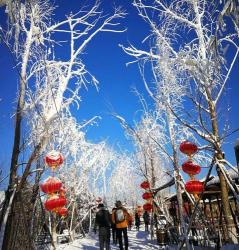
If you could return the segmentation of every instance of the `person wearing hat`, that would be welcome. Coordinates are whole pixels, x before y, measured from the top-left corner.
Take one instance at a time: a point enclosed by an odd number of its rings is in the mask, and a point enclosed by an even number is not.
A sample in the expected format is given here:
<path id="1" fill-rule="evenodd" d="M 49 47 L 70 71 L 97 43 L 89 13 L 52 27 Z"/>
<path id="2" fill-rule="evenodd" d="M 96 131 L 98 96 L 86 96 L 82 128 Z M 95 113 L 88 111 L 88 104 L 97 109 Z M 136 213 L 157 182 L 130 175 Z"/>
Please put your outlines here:
<path id="1" fill-rule="evenodd" d="M 119 246 L 120 250 L 124 250 L 123 249 L 122 235 L 123 233 L 125 250 L 128 250 L 128 238 L 127 231 L 129 215 L 128 211 L 122 205 L 121 201 L 117 201 L 115 204 L 116 208 L 112 213 L 112 220 L 114 224 L 115 222 L 116 227 L 116 231 L 117 239 L 119 243 Z"/>
<path id="2" fill-rule="evenodd" d="M 98 207 L 98 212 L 96 213 L 95 224 L 95 232 L 96 230 L 97 225 L 99 229 L 99 238 L 100 250 L 103 250 L 105 245 L 105 249 L 108 250 L 110 249 L 110 235 L 111 219 L 109 211 L 104 207 L 104 204 L 99 204 Z"/>

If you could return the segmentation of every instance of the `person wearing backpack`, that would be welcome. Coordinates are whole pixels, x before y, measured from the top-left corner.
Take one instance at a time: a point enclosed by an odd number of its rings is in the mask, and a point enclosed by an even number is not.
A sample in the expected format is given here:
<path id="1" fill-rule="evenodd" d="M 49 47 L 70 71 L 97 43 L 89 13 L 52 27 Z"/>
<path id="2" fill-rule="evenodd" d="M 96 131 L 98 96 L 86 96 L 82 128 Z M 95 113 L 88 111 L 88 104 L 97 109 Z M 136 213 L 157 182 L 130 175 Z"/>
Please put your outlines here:
<path id="1" fill-rule="evenodd" d="M 106 249 L 106 250 L 110 250 L 110 234 L 111 220 L 109 211 L 104 207 L 104 204 L 99 204 L 98 207 L 99 210 L 98 211 L 96 214 L 95 223 L 95 233 L 97 225 L 99 229 L 99 240 L 100 250 L 103 250 L 105 245 Z"/>
<path id="2" fill-rule="evenodd" d="M 112 214 L 112 220 L 114 224 L 115 222 L 116 228 L 116 233 L 119 244 L 119 246 L 120 250 L 124 250 L 123 246 L 122 235 L 123 233 L 125 250 L 128 250 L 128 238 L 127 231 L 129 215 L 128 211 L 122 205 L 121 201 L 117 201 L 115 205 L 116 207 Z"/>

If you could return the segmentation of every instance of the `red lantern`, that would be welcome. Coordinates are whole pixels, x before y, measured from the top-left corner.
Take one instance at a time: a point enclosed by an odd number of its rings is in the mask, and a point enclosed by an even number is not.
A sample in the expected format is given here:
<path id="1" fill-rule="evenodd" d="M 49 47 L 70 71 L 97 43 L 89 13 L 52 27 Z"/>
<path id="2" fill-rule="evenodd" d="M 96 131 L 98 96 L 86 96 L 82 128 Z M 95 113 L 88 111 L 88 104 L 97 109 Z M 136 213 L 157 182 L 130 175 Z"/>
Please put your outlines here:
<path id="1" fill-rule="evenodd" d="M 146 211 L 151 211 L 153 207 L 152 204 L 148 203 L 147 203 L 143 205 L 143 209 Z"/>
<path id="2" fill-rule="evenodd" d="M 143 199 L 147 200 L 153 197 L 153 194 L 151 192 L 147 192 L 143 194 L 142 197 Z"/>
<path id="3" fill-rule="evenodd" d="M 50 167 L 54 169 L 55 168 L 63 163 L 63 157 L 61 153 L 57 151 L 53 150 L 51 151 L 46 155 L 45 159 L 45 163 Z"/>
<path id="4" fill-rule="evenodd" d="M 181 152 L 189 156 L 189 157 L 197 152 L 198 149 L 196 144 L 193 143 L 188 141 L 185 141 L 180 144 L 180 148 L 179 148 Z"/>
<path id="5" fill-rule="evenodd" d="M 199 165 L 195 165 L 192 161 L 186 161 L 186 162 L 182 164 L 182 169 L 183 171 L 191 176 L 194 175 L 199 174 L 201 170 L 201 167 Z"/>
<path id="6" fill-rule="evenodd" d="M 196 180 L 191 180 L 187 182 L 186 181 L 185 188 L 188 193 L 197 194 L 198 194 L 204 191 L 204 189 L 203 182 Z"/>
<path id="7" fill-rule="evenodd" d="M 46 200 L 44 204 L 46 210 L 51 211 L 57 211 L 58 209 L 59 208 L 65 206 L 67 202 L 66 198 L 57 196 L 58 195 L 53 195 L 53 196 Z"/>
<path id="8" fill-rule="evenodd" d="M 51 194 L 56 192 L 59 191 L 62 185 L 62 183 L 58 178 L 52 177 L 48 177 L 44 182 L 44 183 L 40 185 L 40 187 L 42 191 L 43 192 L 47 194 Z"/>
<path id="9" fill-rule="evenodd" d="M 145 181 L 141 183 L 140 187 L 144 189 L 148 189 L 150 186 L 149 182 L 147 181 Z"/>
<path id="10" fill-rule="evenodd" d="M 57 214 L 58 214 L 63 217 L 67 215 L 68 213 L 68 211 L 66 207 L 62 207 L 57 210 Z"/>

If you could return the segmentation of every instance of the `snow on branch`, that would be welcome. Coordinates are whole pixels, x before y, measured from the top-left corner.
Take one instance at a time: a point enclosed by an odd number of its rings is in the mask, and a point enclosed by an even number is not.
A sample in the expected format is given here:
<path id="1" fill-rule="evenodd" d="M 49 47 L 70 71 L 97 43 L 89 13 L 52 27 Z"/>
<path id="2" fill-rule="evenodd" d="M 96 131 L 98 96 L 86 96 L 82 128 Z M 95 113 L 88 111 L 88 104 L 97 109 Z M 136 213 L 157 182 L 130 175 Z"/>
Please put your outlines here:
<path id="1" fill-rule="evenodd" d="M 54 8 L 48 1 L 44 2 L 37 0 L 28 4 L 17 6 L 11 9 L 11 13 L 21 13 L 21 20 L 16 24 L 21 34 L 21 40 L 18 41 L 18 49 L 14 51 L 22 56 L 22 64 L 21 75 L 26 91 L 26 101 L 24 107 L 25 114 L 30 117 L 40 117 L 40 120 L 36 119 L 29 119 L 34 134 L 49 133 L 49 127 L 60 117 L 62 112 L 66 112 L 70 113 L 70 108 L 74 103 L 79 109 L 79 103 L 81 100 L 80 91 L 84 86 L 87 90 L 87 86 L 90 82 L 97 88 L 99 83 L 94 76 L 89 72 L 81 58 L 83 52 L 89 44 L 99 32 L 125 32 L 120 26 L 120 19 L 124 18 L 126 13 L 117 7 L 112 15 L 104 15 L 100 9 L 100 2 L 96 1 L 92 6 L 85 6 L 77 13 L 68 15 L 66 19 L 56 23 L 50 18 Z M 70 50 L 69 57 L 64 60 L 56 60 L 57 56 L 57 46 Z M 55 39 L 55 32 L 64 34 L 64 37 L 70 42 L 66 44 Z M 35 87 L 27 83 L 35 80 Z M 89 120 L 86 124 L 90 124 L 93 120 Z M 17 20 L 11 20 L 16 23 Z M 74 82 L 74 85 L 69 83 Z"/>
<path id="2" fill-rule="evenodd" d="M 72 115 L 73 104 L 79 109 L 81 100 L 81 91 L 83 87 L 87 89 L 90 83 L 97 88 L 99 83 L 94 75 L 88 71 L 82 56 L 88 46 L 100 32 L 108 32 L 117 33 L 126 31 L 121 26 L 120 21 L 127 14 L 120 8 L 116 8 L 112 14 L 104 14 L 100 6 L 100 1 L 91 2 L 91 5 L 83 6 L 77 13 L 66 16 L 65 20 L 58 21 L 53 18 L 54 8 L 51 1 L 33 0 L 31 1 L 6 1 L 6 12 L 9 17 L 7 26 L 1 29 L 2 37 L 15 57 L 20 84 L 19 99 L 20 104 L 16 114 L 20 124 L 24 118 L 26 132 L 29 139 L 23 146 L 18 148 L 24 149 L 28 146 L 30 157 L 22 178 L 21 187 L 23 186 L 30 172 L 31 167 L 36 159 L 42 156 L 42 152 L 55 148 L 63 152 L 69 160 L 76 168 L 80 167 L 78 163 L 82 158 L 83 152 L 89 152 L 85 155 L 88 160 L 93 160 L 90 144 L 85 139 L 85 127 L 95 123 L 98 116 L 93 117 L 79 125 Z M 95 180 L 95 186 L 99 179 L 103 182 L 105 190 L 107 169 L 109 168 L 114 154 L 109 150 L 104 149 L 105 154 L 99 154 L 92 163 L 94 170 L 91 175 Z M 85 177 L 92 166 L 88 164 L 87 168 L 78 171 Z M 62 50 L 67 51 L 63 59 L 58 53 Z M 97 171 L 96 163 L 101 162 L 101 171 Z M 102 148 L 104 144 L 100 143 L 92 146 Z M 86 179 L 87 183 L 91 183 L 91 179 Z M 14 164 L 14 172 L 18 165 Z M 79 188 L 83 186 L 78 184 Z"/>
<path id="3" fill-rule="evenodd" d="M 128 47 L 121 46 L 124 52 L 133 57 L 134 62 L 138 62 L 141 75 L 145 85 L 146 89 L 157 105 L 158 109 L 164 106 L 164 116 L 170 118 L 167 122 L 171 124 L 169 130 L 172 136 L 177 135 L 178 124 L 200 137 L 210 143 L 211 148 L 220 148 L 223 140 L 218 124 L 218 109 L 217 105 L 223 93 L 232 71 L 238 58 L 238 42 L 237 25 L 234 18 L 239 16 L 234 11 L 238 5 L 233 1 L 222 1 L 220 8 L 210 1 L 169 1 L 158 0 L 149 3 L 143 0 L 135 0 L 133 4 L 137 9 L 140 16 L 148 23 L 151 30 L 149 34 L 145 38 L 144 42 L 151 38 L 148 49 L 141 49 L 131 45 Z M 148 64 L 151 68 L 151 79 L 144 69 Z M 228 58 L 228 47 L 231 47 L 233 55 Z M 234 21 L 235 27 L 231 29 L 226 28 Z M 188 107 L 193 110 L 188 111 Z"/>

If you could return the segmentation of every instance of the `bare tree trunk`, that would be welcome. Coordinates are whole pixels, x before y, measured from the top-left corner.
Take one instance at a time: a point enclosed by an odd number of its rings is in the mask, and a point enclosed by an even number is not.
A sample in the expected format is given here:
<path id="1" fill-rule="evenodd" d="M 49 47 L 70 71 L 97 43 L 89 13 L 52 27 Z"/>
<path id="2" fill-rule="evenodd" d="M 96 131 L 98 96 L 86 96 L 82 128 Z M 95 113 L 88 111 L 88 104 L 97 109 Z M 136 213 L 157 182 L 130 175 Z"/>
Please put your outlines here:
<path id="1" fill-rule="evenodd" d="M 3 242 L 4 238 L 4 234 L 7 222 L 8 217 L 11 210 L 12 204 L 16 191 L 16 190 L 15 188 L 10 198 L 9 202 L 8 207 L 7 207 L 3 217 L 3 221 L 1 225 L 0 241 L 0 248 L 2 249 Z M 3 213 L 2 214 L 3 216 Z"/>
<path id="2" fill-rule="evenodd" d="M 32 186 L 25 186 L 22 190 L 17 193 L 13 202 L 6 226 L 3 242 L 2 249 L 7 250 L 17 249 L 21 249 L 32 250 L 33 248 L 33 240 L 32 235 L 30 230 L 31 226 L 31 221 L 33 214 L 33 204 L 31 203 L 32 191 Z"/>
<path id="3" fill-rule="evenodd" d="M 51 219 L 52 217 L 52 223 L 51 225 L 52 229 L 51 227 L 52 241 L 53 239 L 52 243 L 53 243 L 51 248 L 54 250 L 56 249 L 57 240 L 56 227 L 56 217 L 55 213 L 52 213 Z"/>
<path id="4" fill-rule="evenodd" d="M 75 207 L 76 203 L 75 205 L 75 199 L 73 200 L 72 211 L 70 225 L 70 230 L 69 228 L 71 236 L 74 241 L 75 235 L 75 233 L 73 229 L 72 231 L 73 225 L 73 223 L 75 211 Z"/>
<path id="5" fill-rule="evenodd" d="M 156 181 L 155 172 L 154 162 L 152 150 L 151 152 L 150 160 L 151 170 L 151 188 L 155 188 Z M 151 234 L 151 240 L 154 239 L 154 220 L 155 206 L 153 201 L 153 207 L 151 219 L 150 221 L 151 227 L 150 226 L 151 232 L 150 232 Z"/>
<path id="6" fill-rule="evenodd" d="M 17 171 L 18 159 L 20 152 L 19 148 L 20 148 L 21 129 L 21 125 L 22 117 L 21 112 L 23 105 L 23 100 L 22 96 L 24 92 L 25 91 L 21 88 L 19 97 L 18 102 L 16 115 L 15 128 L 14 140 L 13 147 L 11 163 L 10 171 L 10 175 L 8 187 L 5 193 L 5 198 L 3 207 L 1 212 L 0 223 L 2 226 L 3 224 L 3 219 L 6 213 L 9 206 L 10 199 L 12 195 L 14 188 L 15 185 L 17 185 Z M 6 230 L 2 231 L 5 228 L 1 227 L 1 232 L 4 236 L 4 238 L 3 242 L 5 242 L 3 245 L 3 249 L 10 249 L 8 248 L 7 247 L 6 238 L 10 238 L 8 234 L 10 233 L 9 227 L 7 226 L 6 225 Z M 7 219 L 6 224 L 8 224 L 9 218 L 13 218 L 10 216 L 5 219 Z M 13 205 L 14 207 L 15 199 L 15 195 L 13 198 Z M 22 86 L 22 82 L 21 80 L 21 84 Z"/>
<path id="7" fill-rule="evenodd" d="M 175 179 L 176 189 L 178 205 L 179 213 L 180 226 L 181 232 L 179 233 L 185 237 L 186 247 L 188 249 L 190 249 L 189 241 L 188 240 L 187 229 L 183 216 L 183 204 L 182 193 L 183 191 L 179 182 L 181 179 L 178 169 L 174 171 L 175 175 Z"/>
<path id="8" fill-rule="evenodd" d="M 230 236 L 229 231 L 229 227 L 233 226 L 233 220 L 230 209 L 228 193 L 228 187 L 225 178 L 220 169 L 221 168 L 217 168 L 217 172 L 219 177 L 221 190 L 221 196 L 223 209 L 223 213 L 225 218 L 225 220 L 227 227 L 225 234 L 226 239 L 224 240 L 227 242 L 233 242 L 232 238 Z M 208 103 L 211 117 L 211 121 L 212 131 L 215 138 L 215 144 L 214 146 L 216 154 L 216 159 L 221 160 L 224 158 L 223 153 L 221 149 L 220 142 L 218 126 L 217 120 L 216 109 L 211 97 L 210 93 L 207 89 L 207 95 L 209 100 Z"/>
<path id="9" fill-rule="evenodd" d="M 233 219 L 230 208 L 228 192 L 228 186 L 227 184 L 224 176 L 220 169 L 220 168 L 217 167 L 217 172 L 219 177 L 220 183 L 221 193 L 222 207 L 225 220 L 226 224 L 226 228 L 224 236 L 225 236 L 225 242 L 232 243 L 236 240 L 234 240 L 232 239 L 232 235 L 230 235 L 229 230 L 230 226 L 233 232 L 237 230 L 235 229 Z M 218 158 L 223 159 L 223 157 L 221 153 L 220 155 L 219 153 Z M 234 228 L 235 230 L 232 229 Z"/>
<path id="10" fill-rule="evenodd" d="M 172 148 L 173 152 L 174 175 L 175 181 L 176 191 L 178 204 L 179 212 L 180 227 L 181 231 L 180 233 L 185 237 L 186 247 L 188 249 L 190 249 L 190 247 L 187 234 L 187 230 L 183 216 L 183 207 L 182 190 L 181 186 L 179 182 L 181 179 L 179 172 L 178 166 L 178 162 L 176 145 L 173 128 L 172 125 L 173 124 L 172 119 L 172 115 L 167 105 L 167 116 L 169 127 L 169 134 Z"/>
<path id="11" fill-rule="evenodd" d="M 9 205 L 10 198 L 12 194 L 14 186 L 17 185 L 17 178 L 18 160 L 20 152 L 21 131 L 22 117 L 22 113 L 24 106 L 25 99 L 26 81 L 27 63 L 29 59 L 32 40 L 32 29 L 33 27 L 31 23 L 29 33 L 26 39 L 26 41 L 22 58 L 22 65 L 20 77 L 20 88 L 17 106 L 16 113 L 15 128 L 13 148 L 12 153 L 10 171 L 10 175 L 8 187 L 6 193 L 4 204 L 1 215 L 0 219 L 0 223 L 2 226 L 3 219 Z M 10 233 L 8 229 L 5 233 L 1 231 L 1 234 L 4 234 L 4 242 L 6 242 L 7 238 L 11 238 L 6 234 Z M 17 196 L 17 192 L 16 195 L 13 200 L 13 205 L 15 202 L 15 197 Z M 8 223 L 9 218 L 7 218 L 7 225 Z M 9 222 L 11 225 L 12 223 L 13 222 Z M 6 249 L 8 248 L 3 248 Z"/>
<path id="12" fill-rule="evenodd" d="M 92 225 L 92 210 L 90 207 L 89 221 L 90 219 L 89 224 L 89 233 L 91 233 Z"/>

